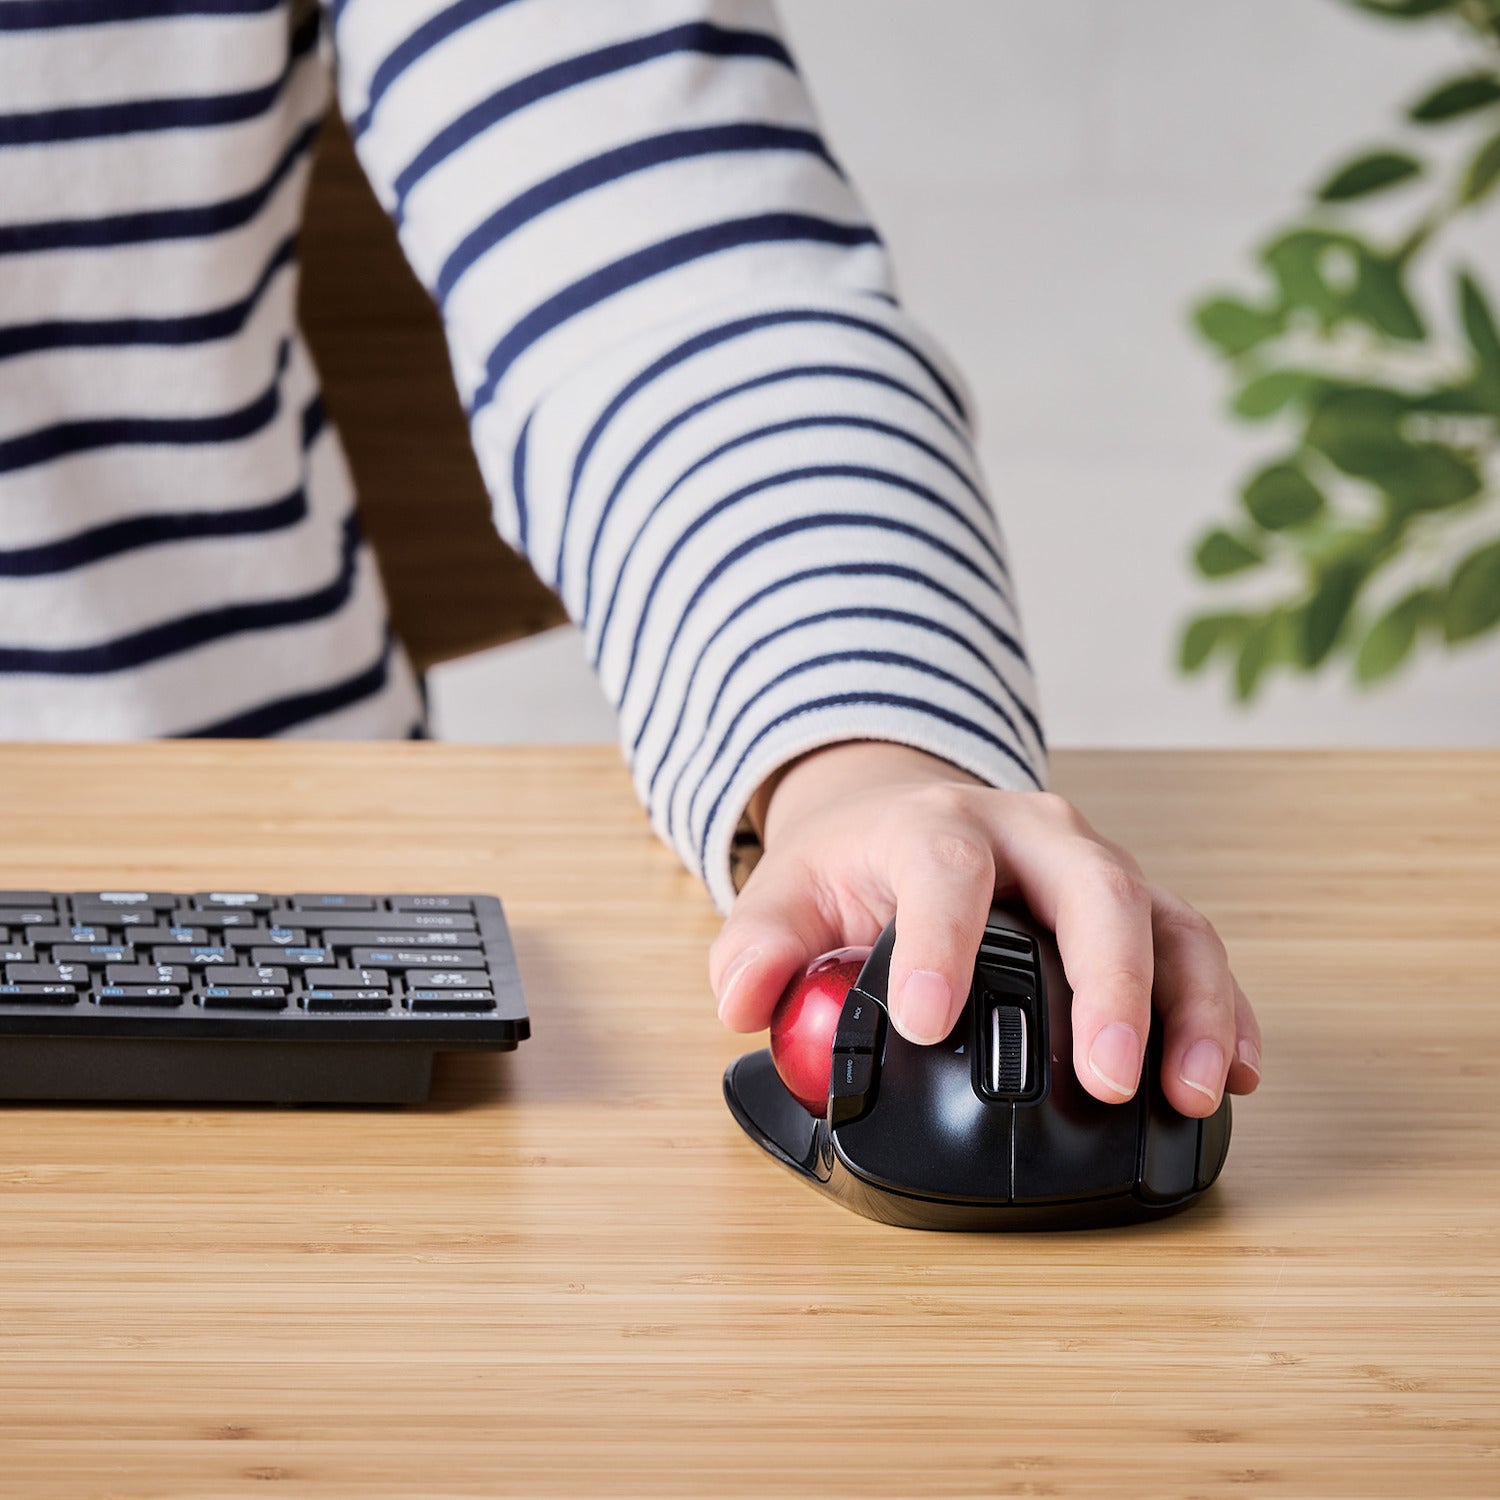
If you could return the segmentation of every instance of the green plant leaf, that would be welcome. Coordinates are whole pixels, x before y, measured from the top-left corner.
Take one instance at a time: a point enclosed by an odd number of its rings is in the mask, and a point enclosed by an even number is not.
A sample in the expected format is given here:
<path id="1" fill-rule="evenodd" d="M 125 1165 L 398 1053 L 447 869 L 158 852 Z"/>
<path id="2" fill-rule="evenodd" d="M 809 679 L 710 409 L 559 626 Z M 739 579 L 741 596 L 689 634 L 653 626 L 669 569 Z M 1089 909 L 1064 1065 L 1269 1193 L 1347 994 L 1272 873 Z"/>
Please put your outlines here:
<path id="1" fill-rule="evenodd" d="M 1458 278 L 1461 319 L 1469 342 L 1476 355 L 1482 374 L 1486 380 L 1500 383 L 1500 333 L 1480 286 L 1468 273 L 1460 271 Z"/>
<path id="2" fill-rule="evenodd" d="M 1235 690 L 1237 699 L 1242 703 L 1248 703 L 1254 695 L 1263 672 L 1273 659 L 1278 625 L 1277 617 L 1273 614 L 1252 624 L 1242 639 L 1235 669 Z"/>
<path id="3" fill-rule="evenodd" d="M 1192 620 L 1184 631 L 1180 645 L 1179 664 L 1182 671 L 1190 674 L 1198 671 L 1207 661 L 1216 648 L 1241 638 L 1250 621 L 1250 617 L 1235 612 L 1205 615 Z"/>
<path id="4" fill-rule="evenodd" d="M 1399 20 L 1419 20 L 1456 8 L 1462 0 L 1352 0 L 1357 7 L 1368 12 L 1385 18 Z"/>
<path id="5" fill-rule="evenodd" d="M 1357 279 L 1360 253 L 1369 253 L 1360 241 L 1349 235 L 1305 228 L 1291 230 L 1269 243 L 1260 254 L 1277 283 L 1283 304 L 1286 309 L 1304 308 L 1316 314 L 1325 329 L 1331 329 L 1345 313 L 1348 294 Z M 1349 266 L 1349 287 L 1337 286 L 1335 272 L 1342 262 Z"/>
<path id="6" fill-rule="evenodd" d="M 1438 604 L 1437 596 L 1429 589 L 1418 589 L 1403 598 L 1378 619 L 1365 636 L 1356 663 L 1356 678 L 1362 684 L 1367 685 L 1395 673 L 1411 652 L 1422 625 L 1434 617 Z"/>
<path id="7" fill-rule="evenodd" d="M 1251 421 L 1263 420 L 1311 396 L 1325 384 L 1324 379 L 1310 372 L 1287 369 L 1270 371 L 1253 379 L 1243 386 L 1234 399 L 1232 409 L 1236 415 Z"/>
<path id="8" fill-rule="evenodd" d="M 1460 201 L 1466 204 L 1473 204 L 1482 200 L 1500 179 L 1500 133 L 1488 141 L 1472 158 L 1459 190 Z"/>
<path id="9" fill-rule="evenodd" d="M 1444 122 L 1500 102 L 1500 78 L 1488 71 L 1470 74 L 1450 80 L 1430 92 L 1409 109 L 1409 118 L 1416 123 L 1431 124 Z"/>
<path id="10" fill-rule="evenodd" d="M 1242 492 L 1242 499 L 1246 509 L 1256 523 L 1265 529 L 1274 531 L 1296 526 L 1310 520 L 1322 511 L 1325 503 L 1323 494 L 1296 463 L 1284 462 L 1268 466 L 1251 478 Z"/>
<path id="11" fill-rule="evenodd" d="M 1204 537 L 1195 552 L 1195 560 L 1200 573 L 1206 578 L 1217 578 L 1240 572 L 1258 565 L 1264 561 L 1264 554 L 1250 541 L 1221 528 L 1215 528 Z"/>
<path id="12" fill-rule="evenodd" d="M 1392 338 L 1417 342 L 1426 337 L 1425 325 L 1404 284 L 1404 262 L 1367 253 L 1360 256 L 1357 282 L 1347 301 L 1348 310 Z"/>
<path id="13" fill-rule="evenodd" d="M 1322 185 L 1316 196 L 1321 202 L 1339 202 L 1369 195 L 1413 178 L 1422 172 L 1422 164 L 1408 154 L 1393 150 L 1381 150 L 1364 155 L 1346 164 Z"/>
<path id="14" fill-rule="evenodd" d="M 1194 322 L 1202 335 L 1232 358 L 1242 354 L 1280 333 L 1283 321 L 1279 314 L 1260 310 L 1231 297 L 1219 297 L 1201 304 L 1194 312 Z"/>
<path id="15" fill-rule="evenodd" d="M 1331 566 L 1319 580 L 1314 593 L 1302 613 L 1299 645 L 1301 662 L 1308 669 L 1315 668 L 1326 658 L 1337 641 L 1368 571 L 1367 561 L 1361 557 L 1350 557 Z"/>
<path id="16" fill-rule="evenodd" d="M 1444 602 L 1443 617 L 1444 636 L 1451 643 L 1477 636 L 1500 624 L 1500 539 L 1481 546 L 1463 559 L 1452 576 Z"/>
<path id="17" fill-rule="evenodd" d="M 1376 479 L 1400 462 L 1410 448 L 1400 436 L 1399 425 L 1408 408 L 1408 401 L 1400 393 L 1377 387 L 1351 386 L 1331 389 L 1320 399 L 1307 428 L 1306 441 L 1348 475 Z"/>
<path id="18" fill-rule="evenodd" d="M 1480 492 L 1483 487 L 1483 478 L 1476 466 L 1465 456 L 1439 444 L 1411 445 L 1392 456 L 1391 461 L 1377 473 L 1369 476 L 1396 504 L 1401 512 L 1409 514 L 1442 510 L 1461 504 Z"/>

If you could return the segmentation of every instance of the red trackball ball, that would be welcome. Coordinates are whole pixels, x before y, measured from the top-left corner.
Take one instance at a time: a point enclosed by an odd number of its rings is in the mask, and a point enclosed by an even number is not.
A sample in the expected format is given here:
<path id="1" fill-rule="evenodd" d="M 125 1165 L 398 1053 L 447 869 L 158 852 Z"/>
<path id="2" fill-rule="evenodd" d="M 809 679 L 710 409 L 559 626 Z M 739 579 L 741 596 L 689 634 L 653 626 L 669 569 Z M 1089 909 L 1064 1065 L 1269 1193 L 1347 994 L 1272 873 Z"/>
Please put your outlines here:
<path id="1" fill-rule="evenodd" d="M 855 983 L 870 951 L 868 947 L 844 947 L 819 956 L 789 982 L 774 1010 L 770 1024 L 770 1048 L 777 1073 L 790 1093 L 811 1113 L 820 1117 L 827 1111 L 834 1037 L 847 992 Z"/>

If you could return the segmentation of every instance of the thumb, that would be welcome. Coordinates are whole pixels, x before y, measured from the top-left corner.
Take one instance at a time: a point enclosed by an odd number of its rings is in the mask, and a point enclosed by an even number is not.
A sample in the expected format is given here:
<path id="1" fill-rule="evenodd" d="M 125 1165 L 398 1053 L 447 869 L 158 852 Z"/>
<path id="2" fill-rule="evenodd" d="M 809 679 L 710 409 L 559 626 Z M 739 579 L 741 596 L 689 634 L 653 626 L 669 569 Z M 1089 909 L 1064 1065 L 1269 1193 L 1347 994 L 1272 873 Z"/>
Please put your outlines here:
<path id="1" fill-rule="evenodd" d="M 788 981 L 813 958 L 838 944 L 839 939 L 820 915 L 805 878 L 792 863 L 774 862 L 769 855 L 762 857 L 733 906 L 709 953 L 710 980 L 723 1023 L 733 1031 L 748 1032 L 765 1028 Z"/>

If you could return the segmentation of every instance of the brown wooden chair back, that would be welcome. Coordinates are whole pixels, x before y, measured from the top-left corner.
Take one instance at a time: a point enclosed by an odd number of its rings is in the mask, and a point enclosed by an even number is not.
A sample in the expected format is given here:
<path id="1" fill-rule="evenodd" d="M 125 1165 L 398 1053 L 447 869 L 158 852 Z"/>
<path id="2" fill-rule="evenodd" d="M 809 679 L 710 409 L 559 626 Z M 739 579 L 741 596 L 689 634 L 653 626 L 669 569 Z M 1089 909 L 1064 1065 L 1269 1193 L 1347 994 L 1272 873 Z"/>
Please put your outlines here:
<path id="1" fill-rule="evenodd" d="M 566 620 L 561 604 L 496 532 L 452 377 L 438 313 L 404 260 L 392 226 L 368 187 L 342 122 L 335 113 L 325 124 L 314 168 L 301 249 L 303 319 L 322 378 L 328 411 L 342 432 L 357 483 L 362 523 L 378 558 L 396 627 L 419 671 L 437 662 L 539 632 Z"/>

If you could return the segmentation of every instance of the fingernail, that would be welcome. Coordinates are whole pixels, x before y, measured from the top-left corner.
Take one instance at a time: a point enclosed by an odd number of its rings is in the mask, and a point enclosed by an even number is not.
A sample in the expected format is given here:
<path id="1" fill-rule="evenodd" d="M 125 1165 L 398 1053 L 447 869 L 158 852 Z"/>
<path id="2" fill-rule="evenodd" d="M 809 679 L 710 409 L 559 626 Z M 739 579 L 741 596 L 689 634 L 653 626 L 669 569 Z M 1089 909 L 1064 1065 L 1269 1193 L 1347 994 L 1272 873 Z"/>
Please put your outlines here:
<path id="1" fill-rule="evenodd" d="M 1239 1040 L 1236 1050 L 1236 1058 L 1240 1064 L 1254 1072 L 1258 1079 L 1261 1074 L 1261 1055 L 1259 1049 L 1249 1037 Z"/>
<path id="2" fill-rule="evenodd" d="M 1216 1104 L 1220 1098 L 1225 1062 L 1223 1051 L 1216 1043 L 1205 1039 L 1194 1044 L 1186 1054 L 1179 1075 L 1181 1082 L 1202 1094 Z"/>
<path id="3" fill-rule="evenodd" d="M 908 977 L 893 1006 L 892 1017 L 901 1033 L 914 1042 L 928 1045 L 944 1040 L 952 1026 L 952 991 L 947 981 L 934 971 L 916 970 Z"/>
<path id="4" fill-rule="evenodd" d="M 1142 1044 L 1138 1033 L 1128 1023 L 1116 1022 L 1105 1027 L 1097 1034 L 1089 1054 L 1089 1066 L 1099 1080 L 1112 1090 L 1127 1097 L 1133 1094 L 1138 1083 L 1142 1058 Z"/>
<path id="5" fill-rule="evenodd" d="M 737 986 L 753 963 L 760 957 L 762 950 L 758 947 L 753 947 L 739 954 L 726 972 L 721 983 L 721 997 L 718 1007 L 718 1017 L 722 1021 Z"/>

